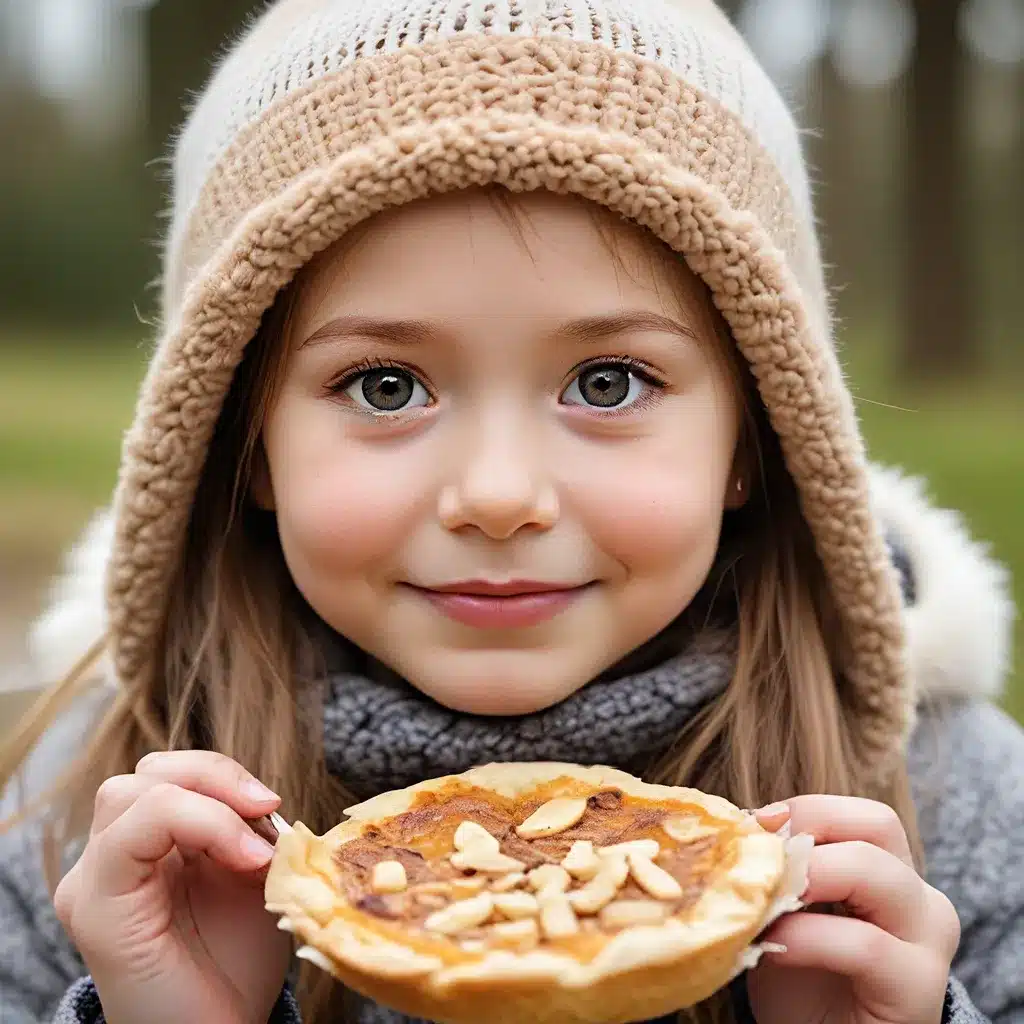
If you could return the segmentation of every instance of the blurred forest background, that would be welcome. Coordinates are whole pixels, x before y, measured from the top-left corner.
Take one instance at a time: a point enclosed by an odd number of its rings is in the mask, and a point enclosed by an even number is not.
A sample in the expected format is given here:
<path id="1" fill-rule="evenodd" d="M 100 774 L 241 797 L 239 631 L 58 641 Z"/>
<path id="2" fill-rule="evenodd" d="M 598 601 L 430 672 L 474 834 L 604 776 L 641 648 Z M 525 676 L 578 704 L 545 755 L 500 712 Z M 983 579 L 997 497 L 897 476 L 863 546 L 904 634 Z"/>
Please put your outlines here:
<path id="1" fill-rule="evenodd" d="M 1024 0 L 733 0 L 725 4 L 798 113 L 816 175 L 822 229 L 841 316 L 841 342 L 874 458 L 927 476 L 936 499 L 963 511 L 973 532 L 1014 570 L 1018 604 L 1024 608 L 1024 128 Z M 111 493 L 120 446 L 150 343 L 168 146 L 190 92 L 202 86 L 221 43 L 263 4 L 235 0 L 0 0 L 0 316 L 0 692 L 0 724 L 13 713 L 17 692 L 28 684 L 23 658 L 24 625 L 39 608 L 61 551 Z M 1010 687 L 1007 704 L 1024 721 L 1024 681 Z M 1018 666 L 1024 651 L 1024 632 L 1018 623 Z"/>

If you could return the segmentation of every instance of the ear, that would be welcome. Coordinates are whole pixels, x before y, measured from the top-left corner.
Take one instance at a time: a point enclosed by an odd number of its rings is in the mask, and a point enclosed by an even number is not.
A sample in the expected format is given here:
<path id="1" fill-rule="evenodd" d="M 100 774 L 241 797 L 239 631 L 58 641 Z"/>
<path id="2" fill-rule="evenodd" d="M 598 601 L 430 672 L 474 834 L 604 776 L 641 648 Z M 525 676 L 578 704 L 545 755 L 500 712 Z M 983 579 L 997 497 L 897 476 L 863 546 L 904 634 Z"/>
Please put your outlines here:
<path id="1" fill-rule="evenodd" d="M 749 483 L 744 475 L 735 473 L 730 475 L 726 492 L 724 506 L 726 510 L 734 511 L 740 509 L 747 503 Z"/>
<path id="2" fill-rule="evenodd" d="M 271 475 L 265 449 L 261 441 L 257 446 L 254 454 L 250 479 L 249 492 L 250 498 L 259 509 L 271 512 L 275 511 L 275 502 Z"/>
<path id="3" fill-rule="evenodd" d="M 725 509 L 730 511 L 737 510 L 745 506 L 749 500 L 752 487 L 752 476 L 748 452 L 749 446 L 741 439 L 737 446 L 730 472 L 727 478 L 724 505 Z"/>

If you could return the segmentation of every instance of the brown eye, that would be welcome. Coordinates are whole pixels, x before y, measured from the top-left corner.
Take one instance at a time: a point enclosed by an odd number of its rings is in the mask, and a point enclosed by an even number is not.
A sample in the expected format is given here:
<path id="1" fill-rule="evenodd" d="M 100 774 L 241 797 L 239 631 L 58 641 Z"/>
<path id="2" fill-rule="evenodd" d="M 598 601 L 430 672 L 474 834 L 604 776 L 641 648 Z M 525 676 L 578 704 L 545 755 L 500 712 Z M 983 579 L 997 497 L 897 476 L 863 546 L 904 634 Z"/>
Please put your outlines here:
<path id="1" fill-rule="evenodd" d="M 645 381 L 624 363 L 609 363 L 585 368 L 572 382 L 562 396 L 566 404 L 577 405 L 599 409 L 616 409 L 632 405 L 642 394 L 646 385 Z"/>
<path id="2" fill-rule="evenodd" d="M 402 411 L 409 408 L 423 407 L 429 403 L 429 396 L 423 385 L 411 374 L 406 371 L 393 368 L 379 368 L 362 373 L 347 386 L 346 393 L 359 406 L 372 412 L 388 413 Z"/>

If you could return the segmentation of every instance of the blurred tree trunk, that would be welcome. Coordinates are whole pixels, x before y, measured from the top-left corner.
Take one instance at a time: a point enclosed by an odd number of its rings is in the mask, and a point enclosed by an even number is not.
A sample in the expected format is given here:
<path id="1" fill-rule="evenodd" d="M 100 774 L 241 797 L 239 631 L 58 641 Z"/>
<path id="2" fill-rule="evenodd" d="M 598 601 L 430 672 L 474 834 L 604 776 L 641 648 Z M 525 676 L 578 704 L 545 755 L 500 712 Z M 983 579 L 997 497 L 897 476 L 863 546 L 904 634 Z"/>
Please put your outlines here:
<path id="1" fill-rule="evenodd" d="M 980 355 L 974 332 L 971 244 L 968 211 L 965 75 L 964 59 L 959 46 L 957 20 L 959 0 L 914 0 L 918 26 L 918 42 L 908 88 L 908 161 L 907 208 L 909 219 L 907 298 L 903 371 L 912 378 L 948 376 L 975 369 Z"/>

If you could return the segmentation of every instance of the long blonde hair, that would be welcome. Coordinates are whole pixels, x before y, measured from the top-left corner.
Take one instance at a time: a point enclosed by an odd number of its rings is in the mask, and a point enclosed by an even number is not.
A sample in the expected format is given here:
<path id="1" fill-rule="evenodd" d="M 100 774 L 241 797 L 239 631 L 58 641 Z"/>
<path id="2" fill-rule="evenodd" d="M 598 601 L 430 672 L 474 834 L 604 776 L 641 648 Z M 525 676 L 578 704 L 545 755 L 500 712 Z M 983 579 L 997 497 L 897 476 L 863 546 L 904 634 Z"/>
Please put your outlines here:
<path id="1" fill-rule="evenodd" d="M 105 712 L 87 749 L 44 800 L 60 826 L 47 853 L 51 885 L 56 884 L 54 850 L 87 833 L 95 791 L 107 776 L 132 772 L 140 756 L 154 749 L 209 748 L 230 755 L 282 796 L 284 813 L 321 833 L 338 822 L 352 797 L 324 768 L 315 681 L 321 669 L 308 626 L 315 618 L 293 584 L 282 555 L 273 518 L 247 500 L 254 460 L 261 457 L 260 433 L 283 371 L 294 284 L 270 308 L 238 371 L 211 444 L 153 669 L 144 685 L 118 692 Z M 839 673 L 841 639 L 833 602 L 793 485 L 752 383 L 731 340 L 720 346 L 747 412 L 743 443 L 755 466 L 751 498 L 743 509 L 727 514 L 717 563 L 704 589 L 676 626 L 692 636 L 712 617 L 727 617 L 736 632 L 737 658 L 731 685 L 692 721 L 667 755 L 647 773 L 651 781 L 695 786 L 751 808 L 803 792 L 869 796 L 890 804 L 901 816 L 916 851 L 921 851 L 905 768 L 899 769 L 885 790 L 872 789 L 856 773 L 845 682 Z M 0 753 L 0 791 L 56 716 L 80 694 L 90 658 L 42 698 Z M 313 1024 L 348 1018 L 348 993 L 305 964 L 298 985 L 305 1020 Z M 721 996 L 684 1016 L 705 1023 L 731 1019 L 727 1001 Z"/>

